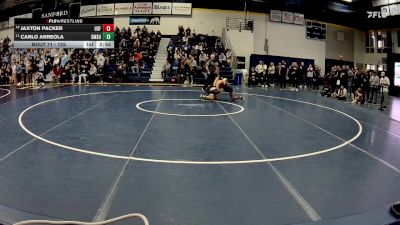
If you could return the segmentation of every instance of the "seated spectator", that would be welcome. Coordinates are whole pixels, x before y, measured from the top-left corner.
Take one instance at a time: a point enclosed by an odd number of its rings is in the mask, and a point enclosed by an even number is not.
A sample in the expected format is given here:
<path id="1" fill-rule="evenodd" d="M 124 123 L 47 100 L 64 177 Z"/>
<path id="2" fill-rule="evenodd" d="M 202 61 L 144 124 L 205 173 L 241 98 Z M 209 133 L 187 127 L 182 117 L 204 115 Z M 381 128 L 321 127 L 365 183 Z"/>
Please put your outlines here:
<path id="1" fill-rule="evenodd" d="M 329 83 L 325 84 L 320 93 L 321 95 L 322 96 L 327 97 L 331 97 L 331 89 L 329 84 L 327 84 Z"/>
<path id="2" fill-rule="evenodd" d="M 81 85 L 81 82 L 83 78 L 84 84 L 85 84 L 89 83 L 87 82 L 87 78 L 89 75 L 89 66 L 88 61 L 85 61 L 85 64 L 81 65 L 80 69 L 80 73 L 78 77 L 79 81 L 78 79 L 78 84 Z"/>
<path id="3" fill-rule="evenodd" d="M 141 44 L 139 39 L 136 39 L 133 45 L 133 48 L 136 49 L 140 48 Z"/>
<path id="4" fill-rule="evenodd" d="M 97 68 L 94 63 L 90 63 L 89 76 L 89 80 L 93 80 L 92 81 L 96 79 L 97 77 Z"/>
<path id="5" fill-rule="evenodd" d="M 142 30 L 141 29 L 138 25 L 135 30 L 136 33 L 138 33 Z"/>
<path id="6" fill-rule="evenodd" d="M 67 64 L 62 71 L 59 82 L 62 83 L 69 81 L 71 76 L 70 71 L 71 70 L 69 65 Z"/>
<path id="7" fill-rule="evenodd" d="M 141 52 L 136 52 L 135 55 L 135 63 L 139 63 L 142 59 L 142 57 L 143 57 Z"/>
<path id="8" fill-rule="evenodd" d="M 167 60 L 163 66 L 162 75 L 163 78 L 168 77 L 169 77 L 171 70 L 171 65 L 168 60 Z"/>
<path id="9" fill-rule="evenodd" d="M 70 67 L 71 83 L 72 84 L 74 84 L 76 77 L 78 77 L 78 66 L 76 61 L 75 60 L 74 64 L 73 64 L 68 67 Z"/>
<path id="10" fill-rule="evenodd" d="M 36 81 L 40 87 L 40 88 L 44 87 L 45 84 L 44 77 L 43 73 L 38 72 L 40 73 L 37 74 Z"/>
<path id="11" fill-rule="evenodd" d="M 223 67 L 228 66 L 229 66 L 227 62 L 227 58 L 223 52 L 219 55 L 219 59 L 220 65 L 221 63 Z"/>
<path id="12" fill-rule="evenodd" d="M 361 87 L 357 89 L 355 93 L 354 98 L 352 102 L 352 103 L 359 104 L 364 104 L 365 100 L 364 99 L 364 94 Z"/>
<path id="13" fill-rule="evenodd" d="M 113 77 L 113 82 L 124 82 L 126 80 L 127 76 L 126 77 L 127 71 L 127 65 L 125 63 L 121 63 L 123 64 L 120 64 L 118 68 Z"/>
<path id="14" fill-rule="evenodd" d="M 53 78 L 55 82 L 59 83 L 60 81 L 61 76 L 63 71 L 62 70 L 60 66 L 59 65 L 55 65 L 55 68 L 53 70 L 54 76 Z"/>
<path id="15" fill-rule="evenodd" d="M 148 33 L 148 28 L 144 25 L 142 29 L 142 33 L 145 35 L 149 34 Z"/>
<path id="16" fill-rule="evenodd" d="M 344 85 L 340 85 L 340 87 L 337 91 L 335 97 L 336 99 L 341 100 L 346 100 L 347 98 L 347 91 L 345 87 L 344 89 Z"/>
<path id="17" fill-rule="evenodd" d="M 254 67 L 253 68 L 252 66 L 251 71 L 249 75 L 248 80 L 247 82 L 248 86 L 257 86 L 258 82 L 257 81 L 257 73 Z"/>

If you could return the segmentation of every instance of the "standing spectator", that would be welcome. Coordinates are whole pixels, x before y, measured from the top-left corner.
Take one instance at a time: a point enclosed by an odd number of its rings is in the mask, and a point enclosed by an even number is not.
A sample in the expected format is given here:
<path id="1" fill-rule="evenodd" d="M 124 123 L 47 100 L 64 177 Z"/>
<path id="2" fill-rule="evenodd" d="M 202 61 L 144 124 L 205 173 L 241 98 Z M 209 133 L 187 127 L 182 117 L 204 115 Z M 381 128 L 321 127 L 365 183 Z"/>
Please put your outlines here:
<path id="1" fill-rule="evenodd" d="M 319 90 L 319 89 L 318 85 L 319 87 L 320 74 L 321 70 L 319 66 L 317 64 L 315 67 L 314 73 L 314 77 L 312 78 L 313 90 Z"/>
<path id="2" fill-rule="evenodd" d="M 294 91 L 298 91 L 298 87 L 297 76 L 298 72 L 297 63 L 295 62 L 294 61 L 289 69 L 288 76 L 289 74 L 289 79 L 291 86 L 291 90 Z"/>
<path id="3" fill-rule="evenodd" d="M 279 77 L 280 81 L 280 90 L 286 90 L 286 88 L 288 77 L 288 70 L 286 66 L 286 63 L 283 59 L 280 67 Z"/>
<path id="4" fill-rule="evenodd" d="M 376 73 L 377 72 L 373 72 L 372 75 L 369 80 L 370 88 L 371 93 L 370 94 L 368 103 L 372 103 L 372 101 L 375 105 L 377 102 L 377 96 L 379 88 L 380 83 L 379 78 Z"/>
<path id="5" fill-rule="evenodd" d="M 19 85 L 17 86 L 20 86 L 24 84 L 25 84 L 25 69 L 26 71 L 25 65 L 23 61 L 22 61 L 18 64 L 17 71 L 17 77 L 19 77 L 18 82 Z"/>
<path id="6" fill-rule="evenodd" d="M 267 85 L 268 80 L 267 73 L 268 67 L 265 62 L 262 62 L 262 69 L 260 79 L 261 84 L 263 88 L 269 87 Z"/>
<path id="7" fill-rule="evenodd" d="M 105 60 L 105 56 L 104 58 L 103 53 L 98 53 L 96 57 L 95 57 L 97 64 L 98 73 L 101 74 L 105 73 L 104 72 Z"/>
<path id="8" fill-rule="evenodd" d="M 369 99 L 370 95 L 370 82 L 369 84 L 370 75 L 371 71 L 367 71 L 363 73 L 361 77 L 362 87 L 363 91 L 365 91 L 365 98 L 366 100 Z"/>
<path id="9" fill-rule="evenodd" d="M 309 67 L 307 68 L 306 81 L 306 87 L 310 89 L 311 89 L 312 82 L 312 78 L 313 79 L 315 74 L 314 70 L 311 63 L 310 65 L 309 63 Z"/>
<path id="10" fill-rule="evenodd" d="M 189 26 L 186 30 L 186 36 L 191 36 L 191 30 Z"/>
<path id="11" fill-rule="evenodd" d="M 349 96 L 352 97 L 354 94 L 355 89 L 354 89 L 353 85 L 354 75 L 353 70 L 351 68 L 347 67 L 348 71 L 347 72 L 347 87 L 349 88 L 347 88 Z"/>
<path id="12" fill-rule="evenodd" d="M 185 32 L 183 26 L 179 25 L 178 28 L 178 36 L 183 37 Z"/>
<path id="13" fill-rule="evenodd" d="M 264 69 L 263 66 L 263 62 L 261 61 L 259 61 L 259 63 L 255 68 L 255 72 L 256 70 L 257 76 L 258 84 L 262 85 L 263 83 L 263 73 Z"/>
<path id="14" fill-rule="evenodd" d="M 56 54 L 54 55 L 53 66 L 61 65 L 60 64 L 60 59 L 58 54 Z"/>
<path id="15" fill-rule="evenodd" d="M 267 70 L 268 72 L 267 78 L 267 82 L 268 86 L 274 86 L 274 79 L 276 70 L 275 66 L 273 62 L 270 62 L 270 65 L 269 65 Z"/>
<path id="16" fill-rule="evenodd" d="M 298 68 L 298 83 L 300 86 L 301 89 L 303 87 L 305 90 L 306 88 L 306 80 L 307 70 L 308 70 L 305 65 L 304 62 L 300 62 L 300 66 Z"/>
<path id="17" fill-rule="evenodd" d="M 380 84 L 382 87 L 382 93 L 383 97 L 382 108 L 387 108 L 389 95 L 388 94 L 389 90 L 390 82 L 389 78 L 385 76 L 385 72 L 382 72 L 381 75 Z"/>
<path id="18" fill-rule="evenodd" d="M 63 69 L 64 68 L 66 64 L 67 64 L 69 60 L 69 56 L 64 52 L 65 53 L 62 53 L 60 65 Z"/>
<path id="19" fill-rule="evenodd" d="M 12 78 L 10 79 L 12 79 L 12 83 L 15 85 L 17 85 L 18 81 L 17 83 L 17 70 L 18 62 L 17 64 L 16 60 L 14 60 L 11 67 Z"/>

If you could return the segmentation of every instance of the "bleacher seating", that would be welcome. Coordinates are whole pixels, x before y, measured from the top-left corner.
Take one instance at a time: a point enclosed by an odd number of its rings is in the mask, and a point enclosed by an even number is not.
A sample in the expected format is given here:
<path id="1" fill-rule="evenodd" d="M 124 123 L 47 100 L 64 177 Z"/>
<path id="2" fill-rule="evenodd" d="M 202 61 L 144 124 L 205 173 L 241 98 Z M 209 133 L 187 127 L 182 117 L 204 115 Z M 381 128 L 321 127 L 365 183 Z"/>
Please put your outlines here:
<path id="1" fill-rule="evenodd" d="M 181 36 L 176 35 L 171 37 L 171 41 L 169 47 L 174 46 L 172 51 L 168 54 L 173 54 L 168 57 L 172 66 L 172 73 L 168 77 L 164 77 L 164 82 L 171 82 L 176 83 L 178 79 L 176 79 L 178 71 L 178 68 L 174 67 L 174 60 L 173 55 L 175 53 L 178 47 L 183 45 L 184 43 Z M 222 52 L 226 53 L 226 49 L 222 46 L 222 48 L 216 48 L 217 41 L 220 38 L 214 36 L 201 35 L 205 37 L 203 41 L 210 47 L 202 51 L 209 56 L 215 51 L 219 54 Z M 236 82 L 235 78 L 234 78 L 232 70 L 230 66 L 220 66 L 220 76 L 228 79 L 231 84 L 235 84 Z M 198 66 L 193 76 L 193 84 L 205 84 L 205 78 L 202 72 L 202 68 Z M 191 47 L 195 46 L 199 44 L 199 40 L 198 35 L 196 38 L 192 38 L 189 42 Z M 199 62 L 197 59 L 197 63 L 199 66 Z"/>

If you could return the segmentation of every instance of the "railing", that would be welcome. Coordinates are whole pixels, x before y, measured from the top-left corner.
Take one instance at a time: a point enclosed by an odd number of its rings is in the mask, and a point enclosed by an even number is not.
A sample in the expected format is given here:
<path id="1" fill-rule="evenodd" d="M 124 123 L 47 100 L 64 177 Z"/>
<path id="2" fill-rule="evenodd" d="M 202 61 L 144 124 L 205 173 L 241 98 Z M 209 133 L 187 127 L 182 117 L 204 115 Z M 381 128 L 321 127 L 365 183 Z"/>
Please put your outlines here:
<path id="1" fill-rule="evenodd" d="M 223 44 L 225 49 L 230 49 L 232 54 L 231 55 L 231 67 L 234 77 L 236 76 L 237 64 L 237 57 L 233 48 L 232 47 L 231 43 L 227 34 L 227 29 L 224 28 L 222 32 L 222 42 Z"/>
<path id="2" fill-rule="evenodd" d="M 252 33 L 254 30 L 254 20 L 250 19 L 238 18 L 228 18 L 230 17 L 226 18 L 226 29 L 229 30 L 240 30 L 238 31 L 246 30 L 250 30 Z"/>

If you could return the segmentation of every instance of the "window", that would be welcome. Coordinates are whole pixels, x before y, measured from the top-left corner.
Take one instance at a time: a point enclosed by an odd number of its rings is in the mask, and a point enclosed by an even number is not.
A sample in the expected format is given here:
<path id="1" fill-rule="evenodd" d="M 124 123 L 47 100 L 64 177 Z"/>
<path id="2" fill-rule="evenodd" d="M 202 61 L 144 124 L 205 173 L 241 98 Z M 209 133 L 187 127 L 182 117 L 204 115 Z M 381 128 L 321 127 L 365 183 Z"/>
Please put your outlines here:
<path id="1" fill-rule="evenodd" d="M 398 30 L 397 33 L 397 44 L 399 48 L 400 46 L 400 30 Z"/>
<path id="2" fill-rule="evenodd" d="M 374 53 L 376 40 L 375 36 L 375 32 L 373 31 L 371 32 L 366 33 L 366 53 Z"/>
<path id="3" fill-rule="evenodd" d="M 389 31 L 371 31 L 366 34 L 366 53 L 376 53 L 374 52 L 381 53 L 391 53 L 392 51 L 392 41 L 391 32 Z"/>

